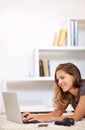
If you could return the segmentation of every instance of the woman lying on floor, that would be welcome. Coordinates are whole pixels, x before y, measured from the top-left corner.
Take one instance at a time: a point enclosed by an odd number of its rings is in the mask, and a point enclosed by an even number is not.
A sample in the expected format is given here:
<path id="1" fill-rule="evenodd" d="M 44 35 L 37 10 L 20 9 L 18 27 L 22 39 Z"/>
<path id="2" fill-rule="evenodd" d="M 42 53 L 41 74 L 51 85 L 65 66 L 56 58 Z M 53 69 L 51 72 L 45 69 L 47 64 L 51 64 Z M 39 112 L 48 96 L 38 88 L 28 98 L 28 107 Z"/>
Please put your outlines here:
<path id="1" fill-rule="evenodd" d="M 55 74 L 55 86 L 54 84 L 55 89 L 53 90 L 55 90 L 55 94 L 54 101 L 56 105 L 56 106 L 55 110 L 49 113 L 41 114 L 32 114 L 28 112 L 26 112 L 22 114 L 22 118 L 24 121 L 25 122 L 37 121 L 42 122 L 47 122 L 60 121 L 64 119 L 65 118 L 72 118 L 76 121 L 80 121 L 85 115 L 85 80 L 82 79 L 81 76 L 79 69 L 72 63 L 62 63 L 64 64 L 60 64 L 56 69 Z M 72 105 L 74 109 L 74 113 L 71 115 L 65 115 L 67 116 L 63 115 L 63 114 L 68 106 L 69 104 L 73 104 Z"/>

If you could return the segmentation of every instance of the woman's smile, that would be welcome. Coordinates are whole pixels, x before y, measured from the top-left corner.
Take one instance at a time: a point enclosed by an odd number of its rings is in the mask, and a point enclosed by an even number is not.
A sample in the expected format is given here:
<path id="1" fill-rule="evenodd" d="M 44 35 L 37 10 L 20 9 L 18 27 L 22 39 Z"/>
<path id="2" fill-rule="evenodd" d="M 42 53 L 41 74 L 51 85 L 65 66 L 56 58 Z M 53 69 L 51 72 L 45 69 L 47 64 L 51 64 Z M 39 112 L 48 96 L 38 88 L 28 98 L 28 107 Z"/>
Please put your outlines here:
<path id="1" fill-rule="evenodd" d="M 65 93 L 66 89 L 66 86 L 65 85 L 61 85 L 60 87 Z"/>
<path id="2" fill-rule="evenodd" d="M 72 90 L 73 86 L 73 76 L 72 76 L 68 74 L 64 71 L 62 70 L 58 70 L 60 71 L 57 71 L 56 75 L 58 83 L 58 84 L 60 87 L 64 92 L 69 91 L 70 91 L 71 88 Z"/>

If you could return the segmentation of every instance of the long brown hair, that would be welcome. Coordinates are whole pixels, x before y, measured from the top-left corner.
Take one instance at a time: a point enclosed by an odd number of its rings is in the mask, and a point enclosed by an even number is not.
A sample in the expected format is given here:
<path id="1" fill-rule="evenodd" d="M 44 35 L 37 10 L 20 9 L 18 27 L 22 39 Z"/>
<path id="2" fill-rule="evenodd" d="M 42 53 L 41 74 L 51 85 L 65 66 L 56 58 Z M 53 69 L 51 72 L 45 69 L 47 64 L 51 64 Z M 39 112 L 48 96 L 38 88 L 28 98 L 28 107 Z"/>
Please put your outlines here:
<path id="1" fill-rule="evenodd" d="M 79 88 L 81 84 L 81 74 L 79 70 L 76 65 L 75 65 L 72 63 L 61 63 L 63 64 L 58 64 L 60 65 L 56 68 L 55 73 L 55 82 L 54 87 L 55 95 L 54 99 L 55 105 L 56 103 L 58 107 L 61 106 L 66 106 L 71 103 L 72 103 L 73 98 L 72 94 L 71 94 L 68 92 L 63 92 L 62 90 L 58 85 L 58 81 L 56 75 L 57 71 L 62 70 L 68 74 L 73 76 L 74 78 L 73 85 L 75 88 Z"/>

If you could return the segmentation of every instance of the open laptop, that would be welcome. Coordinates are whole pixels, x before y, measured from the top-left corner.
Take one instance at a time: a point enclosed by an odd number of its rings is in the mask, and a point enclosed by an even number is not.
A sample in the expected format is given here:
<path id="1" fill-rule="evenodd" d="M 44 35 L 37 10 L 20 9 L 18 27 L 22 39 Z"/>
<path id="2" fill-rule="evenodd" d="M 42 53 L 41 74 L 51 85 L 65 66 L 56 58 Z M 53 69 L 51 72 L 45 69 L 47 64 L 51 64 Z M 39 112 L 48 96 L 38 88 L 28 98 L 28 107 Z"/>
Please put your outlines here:
<path id="1" fill-rule="evenodd" d="M 23 121 L 21 117 L 21 112 L 19 106 L 17 94 L 14 92 L 10 92 L 6 91 L 8 92 L 2 92 L 3 100 L 4 102 L 5 112 L 7 120 L 18 123 L 22 123 L 26 124 L 33 123 L 40 123 L 38 121 L 26 122 Z"/>
<path id="2" fill-rule="evenodd" d="M 43 124 L 37 121 L 27 122 L 23 122 L 22 117 L 21 119 L 21 114 L 18 101 L 17 93 L 13 92 L 4 91 L 6 92 L 2 92 L 3 100 L 4 102 L 5 112 L 7 120 L 18 123 L 22 123 L 20 124 L 24 123 L 25 124 L 34 123 L 38 123 L 43 125 Z M 46 125 L 47 127 L 47 124 Z"/>
<path id="3" fill-rule="evenodd" d="M 21 116 L 21 114 L 18 102 L 17 94 L 14 92 L 2 92 L 3 99 L 4 103 L 5 111 L 7 119 L 7 120 L 12 121 L 18 123 L 23 123 Z"/>

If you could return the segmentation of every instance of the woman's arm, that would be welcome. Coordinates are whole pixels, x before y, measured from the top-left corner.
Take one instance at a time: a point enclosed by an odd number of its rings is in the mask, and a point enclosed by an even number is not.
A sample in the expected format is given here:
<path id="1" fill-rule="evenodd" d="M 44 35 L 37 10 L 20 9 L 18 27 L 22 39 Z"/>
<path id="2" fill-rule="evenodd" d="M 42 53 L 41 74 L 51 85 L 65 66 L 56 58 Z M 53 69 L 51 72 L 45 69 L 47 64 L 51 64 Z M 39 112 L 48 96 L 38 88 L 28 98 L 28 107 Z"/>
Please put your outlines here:
<path id="1" fill-rule="evenodd" d="M 45 114 L 29 114 L 26 120 L 31 121 L 36 120 L 42 122 L 46 122 L 59 121 L 63 120 L 65 118 L 72 118 L 76 121 L 78 121 L 82 120 L 82 119 L 85 115 L 85 96 L 81 96 L 78 104 L 76 108 L 74 113 L 70 115 L 62 115 L 64 112 L 66 108 L 65 106 L 65 108 L 59 107 L 61 108 L 56 108 L 53 112 Z"/>
<path id="2" fill-rule="evenodd" d="M 85 95 L 83 96 L 81 96 L 78 104 L 73 115 L 73 118 L 77 121 L 81 120 L 85 115 Z"/>
<path id="3" fill-rule="evenodd" d="M 44 114 L 32 114 L 28 112 L 23 113 L 22 115 L 22 119 L 24 119 L 24 122 L 28 122 L 26 121 L 30 122 L 34 121 L 45 122 L 51 122 L 57 119 L 56 118 L 56 117 L 61 116 L 64 112 L 66 108 L 67 107 L 61 108 L 63 107 L 59 108 L 60 109 L 57 108 L 52 112 Z"/>
<path id="4" fill-rule="evenodd" d="M 57 116 L 56 119 L 57 121 L 64 120 L 62 119 L 69 117 L 67 118 L 72 118 L 76 121 L 80 121 L 85 115 L 85 96 L 81 96 L 78 104 L 76 108 L 74 113 L 72 115 L 68 115 L 64 116 L 65 115 L 59 116 Z"/>

